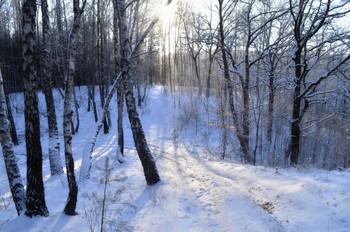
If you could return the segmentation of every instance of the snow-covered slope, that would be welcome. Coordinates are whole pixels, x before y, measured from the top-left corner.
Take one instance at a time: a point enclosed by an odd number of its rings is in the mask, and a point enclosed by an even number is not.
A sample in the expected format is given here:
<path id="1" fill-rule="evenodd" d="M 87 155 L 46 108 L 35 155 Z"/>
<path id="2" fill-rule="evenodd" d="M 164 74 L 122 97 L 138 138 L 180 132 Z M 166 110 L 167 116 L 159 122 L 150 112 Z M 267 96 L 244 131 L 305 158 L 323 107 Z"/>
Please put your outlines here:
<path id="1" fill-rule="evenodd" d="M 17 217 L 11 198 L 3 162 L 0 162 L 0 231 L 100 231 L 103 217 L 103 231 L 177 232 L 182 231 L 291 231 L 325 231 L 343 232 L 350 231 L 350 172 L 341 172 L 312 169 L 277 169 L 249 166 L 232 161 L 218 159 L 216 155 L 208 151 L 208 147 L 216 146 L 215 130 L 210 131 L 199 121 L 194 122 L 193 117 L 185 112 L 187 98 L 183 96 L 175 101 L 182 103 L 182 110 L 174 103 L 174 98 L 161 87 L 153 87 L 148 94 L 147 104 L 139 110 L 150 148 L 156 160 L 162 181 L 154 186 L 147 186 L 143 174 L 142 168 L 135 151 L 128 121 L 125 114 L 125 138 L 126 142 L 125 163 L 121 164 L 115 160 L 117 139 L 116 130 L 116 107 L 114 101 L 111 107 L 113 125 L 108 135 L 101 134 L 98 139 L 93 159 L 93 165 L 90 181 L 79 182 L 78 216 L 67 216 L 62 213 L 67 195 L 66 176 L 49 178 L 49 166 L 46 154 L 44 162 L 45 193 L 50 216 L 30 219 L 24 216 Z M 73 142 L 77 177 L 78 177 L 82 153 L 89 151 L 89 142 L 94 133 L 95 127 L 92 112 L 86 112 L 86 88 L 76 89 L 80 96 L 81 106 L 80 110 L 81 124 L 79 133 L 74 136 Z M 21 112 L 21 95 L 17 95 L 15 99 L 18 109 L 15 120 L 21 139 L 21 145 L 15 148 L 23 176 L 25 175 L 25 157 L 23 112 Z M 43 152 L 47 153 L 47 122 L 42 114 L 42 138 Z M 57 105 L 60 125 L 62 125 L 62 101 L 57 94 Z M 40 93 L 42 112 L 45 112 L 43 97 Z"/>

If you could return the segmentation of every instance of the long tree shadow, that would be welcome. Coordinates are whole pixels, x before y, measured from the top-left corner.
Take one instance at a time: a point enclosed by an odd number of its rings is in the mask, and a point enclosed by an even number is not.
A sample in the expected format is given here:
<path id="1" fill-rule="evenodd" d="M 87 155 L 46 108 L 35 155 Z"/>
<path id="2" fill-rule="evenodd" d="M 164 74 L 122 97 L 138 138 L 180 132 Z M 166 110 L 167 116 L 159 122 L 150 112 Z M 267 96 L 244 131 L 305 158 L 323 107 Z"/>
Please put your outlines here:
<path id="1" fill-rule="evenodd" d="M 121 214 L 118 219 L 119 223 L 124 223 L 131 222 L 144 207 L 149 203 L 153 203 L 153 199 L 157 198 L 156 197 L 157 191 L 162 184 L 162 182 L 160 182 L 152 186 L 146 186 L 145 188 L 135 200 L 126 205 L 127 206 L 123 212 Z"/>

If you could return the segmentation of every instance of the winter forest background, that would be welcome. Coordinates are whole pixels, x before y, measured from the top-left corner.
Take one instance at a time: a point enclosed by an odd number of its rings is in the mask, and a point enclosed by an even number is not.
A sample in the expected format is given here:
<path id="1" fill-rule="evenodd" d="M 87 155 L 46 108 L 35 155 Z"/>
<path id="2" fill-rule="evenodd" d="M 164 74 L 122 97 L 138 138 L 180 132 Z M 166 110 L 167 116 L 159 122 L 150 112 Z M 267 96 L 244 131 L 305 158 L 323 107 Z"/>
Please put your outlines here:
<path id="1" fill-rule="evenodd" d="M 125 142 L 125 123 L 123 117 L 128 118 L 136 151 L 141 161 L 147 185 L 155 185 L 160 179 L 155 161 L 140 119 L 139 111 L 145 108 L 153 100 L 151 93 L 160 86 L 164 89 L 173 108 L 179 110 L 178 123 L 171 133 L 174 138 L 178 137 L 183 125 L 191 124 L 195 135 L 204 139 L 212 157 L 252 165 L 279 168 L 297 167 L 301 168 L 314 167 L 327 170 L 347 170 L 350 165 L 350 33 L 349 28 L 350 2 L 346 0 L 281 0 L 277 1 L 263 0 L 234 1 L 228 0 L 165 1 L 135 0 L 76 0 L 70 1 L 0 0 L 0 64 L 1 74 L 0 102 L 1 140 L 6 169 L 17 212 L 25 211 L 27 216 L 48 215 L 43 192 L 42 165 L 43 160 L 39 122 L 42 115 L 48 118 L 48 155 L 51 175 L 67 174 L 69 192 L 64 212 L 69 215 L 75 215 L 78 189 L 75 173 L 72 138 L 80 131 L 82 114 L 92 114 L 90 125 L 96 125 L 96 131 L 88 140 L 92 147 L 84 150 L 80 170 L 80 177 L 89 179 L 93 162 L 92 158 L 98 135 L 112 133 L 111 129 L 115 127 L 117 131 L 117 155 L 120 163 L 124 162 Z M 23 185 L 12 144 L 25 144 L 27 155 L 26 168 L 27 186 Z M 26 130 L 18 133 L 13 115 L 24 112 Z M 37 101 L 39 93 L 45 94 L 45 112 Z M 116 101 L 114 110 L 109 106 L 114 96 Z M 57 111 L 59 101 L 63 112 Z M 19 92 L 25 93 L 23 98 L 18 97 Z M 65 156 L 65 169 L 61 160 Z"/>

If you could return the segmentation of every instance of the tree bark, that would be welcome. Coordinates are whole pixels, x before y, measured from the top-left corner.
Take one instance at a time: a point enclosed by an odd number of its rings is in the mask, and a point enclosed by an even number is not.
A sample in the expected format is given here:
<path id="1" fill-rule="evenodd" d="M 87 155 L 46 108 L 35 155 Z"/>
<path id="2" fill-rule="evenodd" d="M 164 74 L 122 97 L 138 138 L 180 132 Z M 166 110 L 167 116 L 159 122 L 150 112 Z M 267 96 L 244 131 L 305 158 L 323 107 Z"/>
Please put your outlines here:
<path id="1" fill-rule="evenodd" d="M 42 54 L 42 74 L 46 104 L 47 112 L 48 123 L 49 135 L 49 155 L 50 167 L 51 175 L 56 175 L 63 174 L 63 170 L 61 161 L 60 156 L 60 142 L 58 130 L 56 113 L 55 106 L 52 89 L 51 71 L 50 54 L 50 48 L 49 44 L 50 36 L 50 25 L 48 11 L 48 7 L 47 0 L 41 0 L 41 5 L 43 29 Z"/>
<path id="2" fill-rule="evenodd" d="M 123 85 L 120 80 L 116 87 L 117 89 L 117 110 L 118 114 L 117 119 L 118 140 L 118 144 L 119 148 L 121 154 L 124 155 L 124 136 L 123 123 L 124 101 L 124 94 Z M 115 73 L 118 73 L 120 69 L 121 63 L 120 65 L 119 37 L 118 24 L 119 20 L 118 17 L 117 2 L 113 0 L 114 8 L 113 16 L 114 38 L 114 42 L 115 64 Z"/>
<path id="3" fill-rule="evenodd" d="M 116 6 L 119 18 L 119 29 L 121 49 L 121 54 L 122 62 L 121 60 L 122 82 L 124 85 L 125 97 L 128 115 L 131 126 L 134 141 L 137 152 L 140 159 L 143 167 L 146 180 L 148 185 L 152 185 L 157 183 L 160 179 L 156 166 L 155 162 L 151 153 L 148 147 L 146 139 L 143 130 L 141 122 L 138 115 L 136 107 L 136 103 L 134 95 L 133 90 L 132 80 L 130 76 L 130 61 L 132 52 L 131 51 L 131 47 L 128 28 L 127 29 L 126 8 L 125 0 L 115 0 L 117 1 L 115 5 Z"/>
<path id="4" fill-rule="evenodd" d="M 124 103 L 124 93 L 123 84 L 121 81 L 118 85 L 117 90 L 117 104 L 118 118 L 117 122 L 118 132 L 118 144 L 121 154 L 124 155 L 124 138 L 123 121 Z"/>
<path id="5" fill-rule="evenodd" d="M 76 62 L 75 58 L 77 46 L 78 35 L 80 28 L 81 15 L 85 6 L 86 1 L 85 0 L 81 9 L 79 0 L 73 0 L 73 7 L 74 17 L 73 26 L 72 30 L 70 34 L 69 46 L 68 67 L 68 74 L 66 82 L 65 94 L 64 105 L 64 119 L 63 123 L 64 135 L 65 157 L 66 161 L 67 177 L 69 189 L 69 193 L 66 205 L 64 209 L 64 213 L 68 215 L 76 215 L 76 207 L 78 191 L 78 187 L 76 181 L 74 170 L 74 162 L 72 148 L 72 133 L 71 126 L 72 118 L 71 103 L 73 92 L 74 79 L 74 75 L 76 70 Z"/>
<path id="6" fill-rule="evenodd" d="M 269 80 L 268 86 L 269 90 L 268 107 L 268 111 L 267 134 L 267 138 L 270 143 L 272 142 L 273 123 L 274 107 L 275 87 L 274 81 L 275 83 L 274 65 L 273 58 L 270 56 L 274 55 L 269 52 L 268 57 L 269 61 L 268 59 L 269 71 L 268 69 L 269 76 Z"/>
<path id="7" fill-rule="evenodd" d="M 35 52 L 35 37 L 36 5 L 36 0 L 24 0 L 22 7 L 23 26 L 22 29 L 22 43 L 23 75 L 25 114 L 25 132 L 27 156 L 27 181 L 26 204 L 27 209 L 25 213 L 28 217 L 37 216 L 47 216 L 50 215 L 46 206 L 44 191 L 44 187 L 42 175 L 42 151 L 40 139 L 40 126 L 37 91 L 37 78 Z"/>
<path id="8" fill-rule="evenodd" d="M 19 145 L 17 133 L 16 128 L 13 117 L 10 101 L 8 95 L 7 87 L 6 83 L 4 83 L 5 99 L 6 97 L 7 111 L 8 119 L 10 123 L 10 132 L 12 140 L 12 141 L 14 144 L 15 145 Z"/>
<path id="9" fill-rule="evenodd" d="M 243 133 L 239 126 L 238 116 L 237 113 L 234 102 L 233 89 L 233 87 L 229 72 L 229 68 L 226 47 L 225 38 L 224 25 L 223 4 L 223 0 L 218 0 L 219 5 L 218 9 L 219 13 L 219 33 L 220 47 L 222 56 L 224 72 L 224 77 L 227 85 L 228 95 L 228 100 L 231 114 L 234 125 L 236 130 L 236 134 L 240 144 L 242 151 L 243 157 L 246 162 L 250 162 L 251 158 L 249 157 L 247 143 Z"/>
<path id="10" fill-rule="evenodd" d="M 0 140 L 2 147 L 2 151 L 4 159 L 10 188 L 12 195 L 13 200 L 18 214 L 19 216 L 25 209 L 25 202 L 26 204 L 25 192 L 20 173 L 17 163 L 17 160 L 13 150 L 13 144 L 11 140 L 10 129 L 10 125 L 8 120 L 6 99 L 4 89 L 2 76 L 0 68 Z"/>

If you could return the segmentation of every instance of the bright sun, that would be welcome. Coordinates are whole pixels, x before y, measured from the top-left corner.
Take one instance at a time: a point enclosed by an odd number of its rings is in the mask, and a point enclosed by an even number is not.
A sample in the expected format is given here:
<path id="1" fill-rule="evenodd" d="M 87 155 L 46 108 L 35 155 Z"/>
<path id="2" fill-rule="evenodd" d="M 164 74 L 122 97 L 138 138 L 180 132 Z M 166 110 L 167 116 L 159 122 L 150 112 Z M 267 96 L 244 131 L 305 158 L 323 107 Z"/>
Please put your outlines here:
<path id="1" fill-rule="evenodd" d="M 169 26 L 171 22 L 175 15 L 175 7 L 174 0 L 170 5 L 166 5 L 162 4 L 159 8 L 159 13 L 160 21 L 163 25 L 165 27 Z"/>

